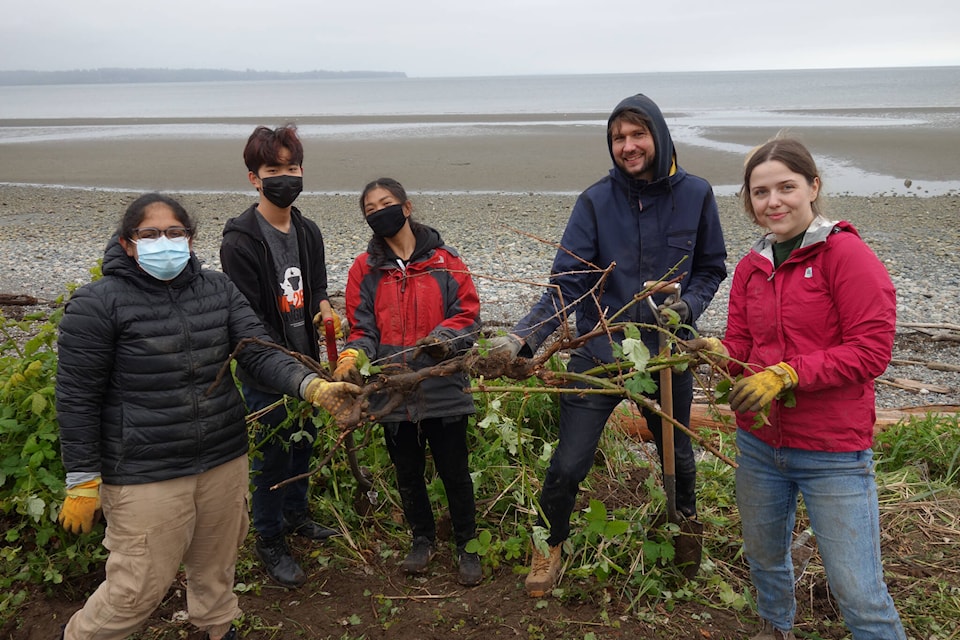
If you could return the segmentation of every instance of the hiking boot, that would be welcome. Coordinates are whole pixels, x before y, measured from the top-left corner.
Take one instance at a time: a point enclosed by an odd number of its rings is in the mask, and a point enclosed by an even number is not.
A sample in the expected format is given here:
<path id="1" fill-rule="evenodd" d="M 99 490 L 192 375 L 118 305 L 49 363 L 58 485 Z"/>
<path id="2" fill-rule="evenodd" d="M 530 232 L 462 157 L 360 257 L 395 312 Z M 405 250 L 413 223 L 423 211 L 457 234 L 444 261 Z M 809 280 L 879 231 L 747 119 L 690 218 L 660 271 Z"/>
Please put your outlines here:
<path id="1" fill-rule="evenodd" d="M 290 588 L 295 588 L 300 586 L 305 582 L 306 578 L 304 571 L 292 557 L 283 535 L 270 538 L 257 537 L 254 550 L 256 555 L 263 564 L 268 576 L 280 585 Z"/>
<path id="2" fill-rule="evenodd" d="M 558 580 L 562 562 L 560 544 L 549 547 L 549 554 L 545 556 L 536 549 L 533 550 L 533 556 L 530 570 L 525 580 L 525 588 L 530 597 L 541 597 L 548 591 L 553 589 Z"/>
<path id="3" fill-rule="evenodd" d="M 286 533 L 299 535 L 309 539 L 318 540 L 325 540 L 334 536 L 339 535 L 339 531 L 325 527 L 312 520 L 306 512 L 296 514 L 283 514 L 283 523 Z"/>
<path id="4" fill-rule="evenodd" d="M 420 574 L 425 573 L 429 564 L 436 552 L 434 542 L 426 537 L 418 537 L 414 539 L 412 547 L 410 551 L 402 562 L 401 566 L 404 571 L 409 574 Z"/>
<path id="5" fill-rule="evenodd" d="M 764 619 L 759 633 L 750 640 L 797 640 L 792 630 L 785 632 L 777 629 L 768 621 Z"/>
<path id="6" fill-rule="evenodd" d="M 482 581 L 483 574 L 480 559 L 478 554 L 465 551 L 466 550 L 458 550 L 458 583 L 464 586 L 474 586 L 478 584 Z"/>

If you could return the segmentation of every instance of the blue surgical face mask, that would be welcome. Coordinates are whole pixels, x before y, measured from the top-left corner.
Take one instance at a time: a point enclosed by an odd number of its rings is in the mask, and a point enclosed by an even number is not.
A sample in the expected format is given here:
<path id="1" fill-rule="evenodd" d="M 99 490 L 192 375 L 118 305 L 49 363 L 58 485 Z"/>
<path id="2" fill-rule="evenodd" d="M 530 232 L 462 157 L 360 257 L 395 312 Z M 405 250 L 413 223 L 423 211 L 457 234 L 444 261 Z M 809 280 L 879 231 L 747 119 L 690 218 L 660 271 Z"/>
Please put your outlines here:
<path id="1" fill-rule="evenodd" d="M 137 248 L 137 262 L 144 271 L 158 280 L 168 281 L 173 279 L 182 272 L 189 260 L 190 256 L 189 238 L 168 239 L 165 235 L 153 240 L 140 239 L 135 241 Z"/>

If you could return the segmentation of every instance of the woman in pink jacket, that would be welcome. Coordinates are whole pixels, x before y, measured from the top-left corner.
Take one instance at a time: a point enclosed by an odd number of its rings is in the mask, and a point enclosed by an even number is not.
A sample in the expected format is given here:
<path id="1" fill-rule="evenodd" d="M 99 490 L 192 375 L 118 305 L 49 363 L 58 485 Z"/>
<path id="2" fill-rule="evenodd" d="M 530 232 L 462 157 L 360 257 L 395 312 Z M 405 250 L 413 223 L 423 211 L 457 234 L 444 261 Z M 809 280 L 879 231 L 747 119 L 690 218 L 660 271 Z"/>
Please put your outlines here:
<path id="1" fill-rule="evenodd" d="M 742 376 L 728 395 L 737 420 L 737 502 L 742 521 L 745 554 L 750 566 L 763 628 L 754 640 L 795 638 L 792 629 L 796 609 L 790 547 L 795 520 L 798 493 L 802 495 L 832 591 L 854 640 L 880 639 L 905 640 L 903 627 L 884 580 L 880 551 L 878 502 L 871 450 L 875 417 L 874 379 L 884 372 L 892 356 L 896 315 L 895 289 L 884 267 L 849 222 L 829 222 L 820 215 L 818 200 L 821 185 L 816 165 L 808 150 L 796 140 L 779 138 L 760 146 L 747 160 L 741 194 L 747 214 L 769 231 L 737 265 L 730 293 L 727 330 L 722 343 L 715 338 L 698 339 L 695 346 L 730 356 L 729 373 Z"/>

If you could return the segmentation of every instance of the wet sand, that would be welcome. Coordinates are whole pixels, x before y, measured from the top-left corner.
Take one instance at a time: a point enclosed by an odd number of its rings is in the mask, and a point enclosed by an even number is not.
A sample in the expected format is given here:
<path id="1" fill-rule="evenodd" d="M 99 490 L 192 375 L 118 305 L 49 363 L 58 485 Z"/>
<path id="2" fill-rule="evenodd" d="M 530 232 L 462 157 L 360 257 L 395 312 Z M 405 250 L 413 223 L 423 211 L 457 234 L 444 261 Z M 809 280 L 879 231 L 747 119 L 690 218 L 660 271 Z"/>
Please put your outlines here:
<path id="1" fill-rule="evenodd" d="M 444 129 L 442 134 L 427 127 L 416 135 L 394 136 L 386 132 L 316 137 L 304 136 L 306 192 L 357 193 L 368 180 L 385 175 L 399 178 L 411 191 L 432 192 L 579 193 L 611 167 L 602 124 L 548 125 L 544 120 L 605 122 L 605 114 L 551 114 L 457 115 L 410 117 L 319 117 L 299 119 L 298 124 L 368 124 L 438 122 L 466 123 L 464 131 Z M 245 137 L 234 139 L 207 137 L 181 139 L 154 137 L 0 143 L 0 183 L 55 185 L 134 190 L 250 192 L 241 156 Z M 913 113 L 900 110 L 896 117 L 924 116 L 937 124 L 869 127 L 798 127 L 787 131 L 807 143 L 818 158 L 828 157 L 834 162 L 885 176 L 860 195 L 882 194 L 911 182 L 955 181 L 960 187 L 960 110 L 931 110 Z M 702 176 L 718 187 L 739 185 L 744 151 L 778 133 L 777 127 L 726 127 L 704 129 L 698 135 L 726 146 L 729 151 L 676 142 L 680 164 L 690 172 Z M 160 122 L 133 119 L 85 121 L 0 121 L 0 127 L 13 126 L 160 124 L 201 124 L 208 121 L 171 119 Z M 850 117 L 889 117 L 891 113 L 871 111 L 843 112 L 803 112 Z M 283 122 L 219 119 L 216 124 L 277 125 Z M 831 174 L 823 171 L 829 193 Z M 483 122 L 481 135 L 475 128 Z M 669 119 L 683 114 L 666 114 Z"/>

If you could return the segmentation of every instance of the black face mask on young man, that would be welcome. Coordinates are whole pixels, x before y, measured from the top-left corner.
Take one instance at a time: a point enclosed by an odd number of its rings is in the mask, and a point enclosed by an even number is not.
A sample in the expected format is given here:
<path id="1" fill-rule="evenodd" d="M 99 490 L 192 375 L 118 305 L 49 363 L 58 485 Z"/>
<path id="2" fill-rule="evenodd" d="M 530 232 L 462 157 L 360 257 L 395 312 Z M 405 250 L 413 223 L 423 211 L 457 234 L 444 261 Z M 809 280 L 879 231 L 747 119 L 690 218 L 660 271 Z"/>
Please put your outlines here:
<path id="1" fill-rule="evenodd" d="M 286 208 L 292 205 L 302 191 L 302 176 L 282 175 L 261 178 L 262 192 L 267 200 L 279 208 Z"/>
<path id="2" fill-rule="evenodd" d="M 407 219 L 404 213 L 402 205 L 399 204 L 386 207 L 370 214 L 365 217 L 366 221 L 375 234 L 380 237 L 387 238 L 395 236 L 403 227 Z"/>

